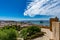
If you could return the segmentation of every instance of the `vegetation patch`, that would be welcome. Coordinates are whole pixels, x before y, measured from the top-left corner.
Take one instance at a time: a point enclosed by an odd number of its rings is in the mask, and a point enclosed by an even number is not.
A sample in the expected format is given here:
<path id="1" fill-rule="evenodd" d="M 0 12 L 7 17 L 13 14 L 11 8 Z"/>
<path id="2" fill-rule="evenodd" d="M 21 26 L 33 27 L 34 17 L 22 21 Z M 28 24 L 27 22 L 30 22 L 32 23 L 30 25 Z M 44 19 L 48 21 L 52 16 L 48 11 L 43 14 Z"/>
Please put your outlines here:
<path id="1" fill-rule="evenodd" d="M 7 28 L 3 29 L 0 29 L 0 40 L 17 40 L 17 38 L 18 34 L 16 30 L 12 28 L 7 29 Z"/>
<path id="2" fill-rule="evenodd" d="M 20 37 L 24 39 L 25 40 L 36 38 L 41 36 L 45 34 L 42 32 L 41 33 L 41 28 L 40 28 L 36 26 L 30 26 L 32 27 L 24 28 L 20 31 Z"/>
<path id="3" fill-rule="evenodd" d="M 8 26 L 4 26 L 3 29 L 10 29 L 10 28 L 14 29 L 18 31 L 20 31 L 21 28 L 20 25 L 16 26 L 18 25 L 13 25 L 9 26 L 8 24 Z"/>

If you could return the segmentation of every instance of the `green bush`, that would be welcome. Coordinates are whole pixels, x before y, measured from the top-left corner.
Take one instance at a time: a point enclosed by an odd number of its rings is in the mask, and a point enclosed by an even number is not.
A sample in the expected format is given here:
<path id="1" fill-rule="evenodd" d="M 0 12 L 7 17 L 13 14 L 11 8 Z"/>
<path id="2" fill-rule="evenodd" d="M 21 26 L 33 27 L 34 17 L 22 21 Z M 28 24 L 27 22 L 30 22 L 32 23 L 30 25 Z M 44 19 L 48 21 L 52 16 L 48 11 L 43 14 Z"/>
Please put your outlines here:
<path id="1" fill-rule="evenodd" d="M 20 31 L 20 27 L 21 28 L 19 24 L 19 26 L 15 25 L 10 26 L 8 25 L 9 26 L 4 26 L 3 29 L 10 29 L 10 28 L 14 29 L 18 31 Z"/>
<path id="2" fill-rule="evenodd" d="M 27 32 L 28 30 L 29 35 L 32 35 L 38 32 L 41 32 L 41 29 L 39 27 L 35 26 L 30 26 L 32 27 L 28 27 Z"/>
<path id="3" fill-rule="evenodd" d="M 21 28 L 19 24 L 18 26 L 15 26 L 17 31 L 20 31 Z"/>
<path id="4" fill-rule="evenodd" d="M 17 36 L 17 31 L 14 29 L 2 29 L 4 30 L 0 30 L 0 40 L 16 40 Z"/>
<path id="5" fill-rule="evenodd" d="M 8 40 L 8 36 L 7 33 L 4 32 L 0 30 L 0 40 Z"/>
<path id="6" fill-rule="evenodd" d="M 27 32 L 28 34 L 27 29 L 28 28 L 23 28 L 20 32 L 20 37 L 26 39 L 27 37 Z"/>
<path id="7" fill-rule="evenodd" d="M 30 36 L 37 33 L 37 32 L 41 32 L 41 29 L 39 27 L 35 26 L 30 26 L 32 27 L 24 28 L 20 31 L 20 37 L 24 38 L 25 39 L 29 38 L 28 37 L 28 36 L 32 37 Z"/>

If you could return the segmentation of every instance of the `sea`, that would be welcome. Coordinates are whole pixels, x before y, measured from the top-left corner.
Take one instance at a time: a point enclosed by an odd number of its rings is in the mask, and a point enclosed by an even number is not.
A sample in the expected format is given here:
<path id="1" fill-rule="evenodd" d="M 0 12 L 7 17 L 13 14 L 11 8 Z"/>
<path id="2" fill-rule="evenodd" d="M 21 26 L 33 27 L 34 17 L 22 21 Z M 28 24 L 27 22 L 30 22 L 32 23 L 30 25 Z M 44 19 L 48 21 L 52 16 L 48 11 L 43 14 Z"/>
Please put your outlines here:
<path id="1" fill-rule="evenodd" d="M 49 26 L 50 26 L 50 24 L 49 20 L 32 20 L 26 21 L 26 20 L 23 22 L 27 23 L 25 22 L 34 24 L 38 25 Z"/>
<path id="2" fill-rule="evenodd" d="M 49 26 L 50 24 L 50 22 L 48 21 L 31 21 L 32 24 L 41 25 L 45 26 Z"/>

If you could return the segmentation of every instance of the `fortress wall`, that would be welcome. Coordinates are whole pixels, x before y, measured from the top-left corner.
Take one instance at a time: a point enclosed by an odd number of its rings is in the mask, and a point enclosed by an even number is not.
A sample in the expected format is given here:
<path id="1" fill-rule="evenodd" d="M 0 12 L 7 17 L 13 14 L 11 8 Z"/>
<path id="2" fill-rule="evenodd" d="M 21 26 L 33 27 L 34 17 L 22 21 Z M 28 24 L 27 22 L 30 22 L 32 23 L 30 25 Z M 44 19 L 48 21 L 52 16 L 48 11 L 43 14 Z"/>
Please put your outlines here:
<path id="1" fill-rule="evenodd" d="M 51 35 L 53 35 L 53 39 L 56 40 L 60 40 L 60 22 L 53 22 L 52 25 L 52 30 L 53 34 Z"/>

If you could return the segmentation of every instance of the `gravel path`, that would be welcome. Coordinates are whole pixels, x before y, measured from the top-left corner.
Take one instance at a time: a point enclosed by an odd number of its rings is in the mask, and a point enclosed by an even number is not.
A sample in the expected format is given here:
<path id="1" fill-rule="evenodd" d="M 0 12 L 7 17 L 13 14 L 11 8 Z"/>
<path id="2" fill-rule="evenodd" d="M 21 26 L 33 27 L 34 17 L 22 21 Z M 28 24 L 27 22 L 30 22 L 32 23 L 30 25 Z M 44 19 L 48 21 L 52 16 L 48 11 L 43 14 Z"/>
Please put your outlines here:
<path id="1" fill-rule="evenodd" d="M 48 29 L 41 28 L 43 29 L 40 30 L 47 33 L 42 37 L 40 37 L 32 40 L 48 40 L 52 38 L 52 32 Z"/>

